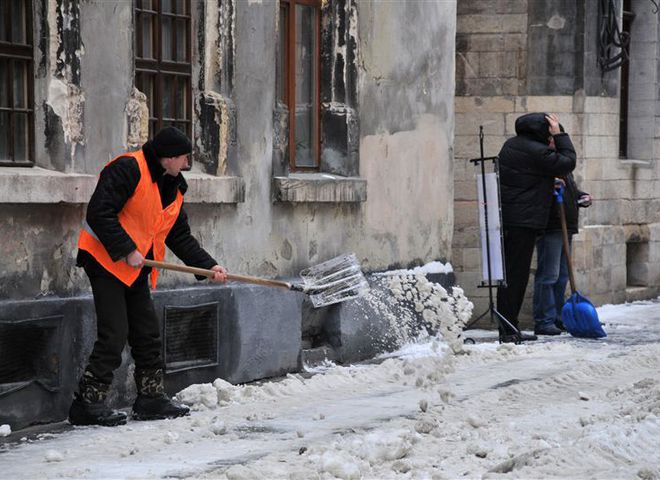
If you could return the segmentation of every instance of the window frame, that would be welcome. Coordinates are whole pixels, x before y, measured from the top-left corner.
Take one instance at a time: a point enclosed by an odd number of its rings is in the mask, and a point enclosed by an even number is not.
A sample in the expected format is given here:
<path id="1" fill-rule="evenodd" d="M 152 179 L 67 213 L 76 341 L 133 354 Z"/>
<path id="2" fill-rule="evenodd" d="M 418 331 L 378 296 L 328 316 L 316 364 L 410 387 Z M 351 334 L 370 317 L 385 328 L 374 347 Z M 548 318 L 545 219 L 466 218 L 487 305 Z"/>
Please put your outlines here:
<path id="1" fill-rule="evenodd" d="M 34 64 L 33 19 L 32 2 L 23 2 L 25 9 L 24 26 L 26 43 L 15 43 L 11 41 L 4 41 L 0 39 L 0 58 L 8 61 L 9 67 L 6 72 L 0 72 L 0 75 L 6 74 L 6 79 L 8 102 L 6 107 L 0 106 L 0 112 L 9 112 L 9 131 L 8 142 L 9 160 L 0 158 L 0 166 L 21 167 L 31 167 L 35 165 L 34 130 L 34 85 L 32 81 L 34 77 Z M 14 159 L 14 134 L 16 114 L 27 115 L 27 143 L 26 148 L 27 160 L 18 161 Z M 14 98 L 13 67 L 16 62 L 24 63 L 27 67 L 25 80 L 26 92 L 25 108 L 18 108 L 14 106 Z M 11 40 L 14 27 L 12 20 L 12 2 L 0 2 L 0 9 L 5 31 Z"/>
<path id="2" fill-rule="evenodd" d="M 157 131 L 166 126 L 173 125 L 179 128 L 192 139 L 193 116 L 192 53 L 192 0 L 169 0 L 175 12 L 163 12 L 163 0 L 150 0 L 151 8 L 145 8 L 146 0 L 134 0 L 134 59 L 136 88 L 146 95 L 149 108 L 149 137 L 153 136 Z M 143 19 L 146 15 L 153 18 L 152 47 L 153 58 L 145 58 L 138 55 L 143 55 Z M 171 60 L 163 60 L 163 26 L 165 17 L 172 19 Z M 182 61 L 176 59 L 177 45 L 177 19 L 185 22 L 186 47 L 183 53 L 186 58 Z M 172 107 L 173 117 L 165 118 L 163 112 L 165 81 L 169 79 L 174 83 L 169 97 Z M 182 113 L 176 101 L 176 93 L 183 87 L 184 100 Z M 151 92 L 144 88 L 144 84 L 152 78 L 153 83 L 153 98 L 150 98 Z M 182 12 L 178 11 L 180 6 L 184 7 Z M 184 86 L 180 87 L 182 81 Z"/>
<path id="3" fill-rule="evenodd" d="M 284 69 L 280 73 L 281 77 L 277 80 L 281 83 L 284 96 L 282 100 L 288 109 L 288 144 L 287 148 L 289 172 L 315 172 L 320 170 L 321 160 L 321 18 L 322 0 L 280 0 L 279 4 L 280 18 L 280 35 L 284 35 L 284 51 L 280 52 L 284 59 Z M 313 121 L 315 125 L 314 165 L 308 166 L 296 166 L 296 146 L 295 142 L 296 126 L 295 116 L 296 112 L 296 33 L 295 10 L 297 5 L 312 7 L 315 15 L 314 24 L 315 28 L 314 35 L 315 50 L 314 55 L 313 77 L 315 77 L 315 96 L 314 101 L 316 105 Z M 284 11 L 284 18 L 281 17 Z"/>
<path id="4" fill-rule="evenodd" d="M 618 155 L 620 159 L 628 159 L 629 155 L 629 140 L 628 136 L 629 132 L 630 71 L 630 63 L 631 43 L 629 42 L 625 47 L 625 55 L 626 61 L 622 63 L 620 75 L 619 98 L 619 104 L 620 108 L 619 117 L 619 153 Z M 622 7 L 622 31 L 628 34 L 629 38 L 631 38 L 633 23 L 636 15 L 633 13 L 632 8 L 631 0 L 624 0 Z"/>

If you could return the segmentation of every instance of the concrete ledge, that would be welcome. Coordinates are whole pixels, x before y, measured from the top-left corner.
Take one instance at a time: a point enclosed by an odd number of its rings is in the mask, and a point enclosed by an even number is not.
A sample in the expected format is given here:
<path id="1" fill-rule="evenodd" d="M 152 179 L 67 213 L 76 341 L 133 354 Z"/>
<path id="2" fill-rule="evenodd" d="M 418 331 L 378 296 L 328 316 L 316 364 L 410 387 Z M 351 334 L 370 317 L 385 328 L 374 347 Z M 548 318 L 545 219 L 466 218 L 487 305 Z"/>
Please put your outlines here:
<path id="1" fill-rule="evenodd" d="M 0 203 L 42 204 L 65 203 L 78 204 L 87 203 L 94 190 L 96 182 L 96 177 L 92 175 L 80 174 L 70 174 L 53 171 L 37 167 L 0 167 Z"/>
<path id="2" fill-rule="evenodd" d="M 235 203 L 242 203 L 245 199 L 245 185 L 242 177 L 227 176 L 219 177 L 206 174 L 188 172 L 184 172 L 184 176 L 188 184 L 189 188 L 185 198 L 185 203 L 212 204 Z"/>
<path id="3" fill-rule="evenodd" d="M 0 203 L 27 204 L 54 204 L 58 203 L 79 204 L 86 204 L 94 191 L 97 179 L 95 175 L 59 172 L 36 167 L 0 167 Z M 210 175 L 191 172 L 184 174 L 189 185 L 189 189 L 186 195 L 186 203 L 201 203 L 214 204 L 243 202 L 245 197 L 244 180 L 239 177 L 217 177 Z"/>
<path id="4" fill-rule="evenodd" d="M 363 202 L 367 200 L 367 183 L 365 179 L 354 177 L 344 177 L 320 173 L 311 174 L 292 174 L 287 177 L 274 177 L 272 182 L 275 201 L 296 203 L 301 202 L 347 203 Z"/>
<path id="5" fill-rule="evenodd" d="M 619 163 L 623 166 L 643 168 L 653 168 L 653 161 L 646 159 L 624 159 L 620 158 Z"/>

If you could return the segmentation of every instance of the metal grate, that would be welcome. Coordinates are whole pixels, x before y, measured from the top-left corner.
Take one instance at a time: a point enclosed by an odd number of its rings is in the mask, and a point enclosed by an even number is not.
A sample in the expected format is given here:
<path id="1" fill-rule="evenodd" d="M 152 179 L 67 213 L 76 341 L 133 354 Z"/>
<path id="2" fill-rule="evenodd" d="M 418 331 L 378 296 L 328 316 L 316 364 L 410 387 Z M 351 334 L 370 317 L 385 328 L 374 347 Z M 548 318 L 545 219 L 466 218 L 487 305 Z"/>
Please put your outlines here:
<path id="1" fill-rule="evenodd" d="M 37 382 L 50 391 L 56 391 L 60 384 L 60 355 L 59 351 L 61 343 L 60 326 L 63 316 L 51 316 L 34 319 L 5 322 L 0 322 L 0 395 L 22 388 L 33 382 Z"/>
<path id="2" fill-rule="evenodd" d="M 218 301 L 208 304 L 189 306 L 165 306 L 164 315 L 165 332 L 164 337 L 166 370 L 169 372 L 218 365 Z"/>

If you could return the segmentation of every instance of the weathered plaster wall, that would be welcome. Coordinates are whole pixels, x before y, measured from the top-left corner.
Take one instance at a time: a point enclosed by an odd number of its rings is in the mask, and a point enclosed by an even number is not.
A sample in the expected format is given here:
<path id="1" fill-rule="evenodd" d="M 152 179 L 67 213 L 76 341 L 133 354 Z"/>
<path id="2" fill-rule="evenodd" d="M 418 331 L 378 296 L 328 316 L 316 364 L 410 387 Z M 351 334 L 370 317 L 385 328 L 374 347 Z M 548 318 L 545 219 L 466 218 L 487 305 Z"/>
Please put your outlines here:
<path id="1" fill-rule="evenodd" d="M 329 131 L 325 138 L 334 150 L 321 164 L 336 174 L 335 168 L 358 178 L 336 179 L 325 171 L 278 179 L 285 189 L 303 185 L 305 195 L 286 197 L 293 201 L 277 201 L 274 176 L 287 173 L 273 170 L 277 133 L 275 90 L 279 4 L 271 0 L 193 2 L 193 101 L 196 162 L 189 178 L 186 206 L 192 228 L 202 245 L 232 272 L 269 277 L 297 275 L 301 269 L 342 253 L 355 252 L 367 271 L 450 258 L 453 227 L 452 183 L 455 2 L 395 2 L 339 0 L 324 8 L 350 12 L 347 23 L 332 24 L 325 38 L 336 46 L 330 87 L 326 90 L 324 128 L 335 126 L 343 132 Z M 110 159 L 143 141 L 145 99 L 133 89 L 132 2 L 39 0 L 35 10 L 35 134 L 36 168 L 0 168 L 0 226 L 3 260 L 0 265 L 0 326 L 55 314 L 66 340 L 55 353 L 62 361 L 60 389 L 46 392 L 32 383 L 15 396 L 2 396 L 2 412 L 10 412 L 12 426 L 62 419 L 94 339 L 94 322 L 88 283 L 82 271 L 75 267 L 76 241 L 98 170 Z M 185 289 L 199 285 L 188 275 L 163 272 L 155 297 L 159 313 L 165 304 L 186 305 L 218 297 L 222 306 L 219 368 L 192 372 L 167 377 L 171 388 L 222 376 L 238 383 L 298 369 L 304 311 L 300 294 L 242 285 Z M 351 352 L 375 352 L 364 321 L 355 329 L 352 309 L 338 322 L 335 307 L 335 334 L 344 341 L 342 359 Z M 126 354 L 113 395 L 127 393 L 131 384 Z M 206 38 L 206 28 L 220 29 Z"/>
<path id="2" fill-rule="evenodd" d="M 358 63 L 360 127 L 360 176 L 367 180 L 368 198 L 364 204 L 306 203 L 274 203 L 271 195 L 274 87 L 276 49 L 276 5 L 272 2 L 238 2 L 236 6 L 236 57 L 233 96 L 237 113 L 238 173 L 245 181 L 245 202 L 232 207 L 194 207 L 191 212 L 191 220 L 207 247 L 233 270 L 262 275 L 292 275 L 305 266 L 348 251 L 355 251 L 367 269 L 382 269 L 393 264 L 406 264 L 438 258 L 449 258 L 452 229 L 451 140 L 453 133 L 453 47 L 455 9 L 451 3 L 408 3 L 357 2 L 360 59 Z M 393 20 L 419 25 L 415 32 L 397 33 Z M 434 47 L 439 44 L 446 45 L 442 50 Z"/>
<path id="3" fill-rule="evenodd" d="M 346 252 L 355 251 L 367 270 L 450 258 L 453 213 L 452 170 L 455 2 L 387 2 L 346 0 L 338 8 L 350 11 L 348 23 L 334 26 L 340 53 L 357 52 L 358 58 L 342 75 L 328 92 L 342 97 L 357 113 L 353 135 L 360 135 L 355 148 L 359 148 L 359 176 L 366 181 L 367 202 L 282 202 L 273 200 L 273 149 L 278 2 L 267 1 L 235 2 L 235 10 L 222 2 L 194 2 L 193 78 L 195 114 L 203 117 L 194 145 L 210 161 L 194 166 L 197 171 L 239 176 L 244 185 L 235 187 L 237 203 L 207 203 L 201 198 L 188 203 L 191 226 L 207 249 L 232 271 L 267 276 L 290 276 L 309 265 Z M 13 283 L 0 289 L 0 298 L 26 298 L 51 292 L 64 296 L 87 290 L 87 283 L 74 266 L 76 237 L 89 191 L 100 168 L 129 145 L 138 144 L 144 128 L 144 100 L 133 90 L 132 11 L 130 2 L 42 0 L 35 10 L 37 76 L 35 88 L 37 165 L 71 175 L 84 185 L 70 206 L 36 205 L 32 201 L 48 202 L 34 192 L 22 191 L 18 206 L 4 211 L 2 221 L 9 225 L 8 243 L 22 247 L 6 251 L 4 273 Z M 27 189 L 58 188 L 71 184 L 58 177 L 53 184 L 32 179 Z M 164 274 L 164 287 L 191 282 L 187 276 Z M 236 142 L 229 148 L 210 149 L 207 142 L 217 132 L 217 139 Z M 22 259 L 27 251 L 31 271 L 26 275 Z M 215 26 L 221 31 L 204 38 L 204 30 Z M 41 236 L 15 234 L 38 228 Z M 60 248 L 62 254 L 56 260 L 52 253 Z M 197 178 L 190 191 L 203 184 Z M 348 94 L 348 88 L 358 90 L 358 95 Z"/>
<path id="4" fill-rule="evenodd" d="M 453 225 L 452 188 L 454 60 L 455 3 L 451 2 L 361 2 L 359 6 L 360 124 L 361 134 L 360 151 L 361 173 L 368 181 L 369 199 L 365 205 L 365 226 L 374 244 L 364 244 L 374 267 L 381 268 L 391 261 L 410 261 L 414 259 L 449 258 Z M 401 28 L 412 24 L 415 28 Z"/>
<path id="5" fill-rule="evenodd" d="M 2 231 L 2 250 L 3 260 L 0 264 L 0 299 L 15 298 L 34 298 L 47 295 L 70 296 L 77 294 L 85 284 L 81 269 L 74 268 L 74 255 L 72 245 L 76 244 L 83 211 L 80 205 L 5 205 L 0 220 L 0 231 Z"/>
<path id="6" fill-rule="evenodd" d="M 126 109 L 130 99 L 133 86 L 133 38 L 132 29 L 124 27 L 133 24 L 133 6 L 131 2 L 109 2 L 101 0 L 92 0 L 81 4 L 81 34 L 83 46 L 81 57 L 81 86 L 86 98 L 84 116 L 85 155 L 80 164 L 70 166 L 73 171 L 96 175 L 106 163 L 127 148 L 128 126 Z M 108 28 L 109 23 L 117 28 Z"/>

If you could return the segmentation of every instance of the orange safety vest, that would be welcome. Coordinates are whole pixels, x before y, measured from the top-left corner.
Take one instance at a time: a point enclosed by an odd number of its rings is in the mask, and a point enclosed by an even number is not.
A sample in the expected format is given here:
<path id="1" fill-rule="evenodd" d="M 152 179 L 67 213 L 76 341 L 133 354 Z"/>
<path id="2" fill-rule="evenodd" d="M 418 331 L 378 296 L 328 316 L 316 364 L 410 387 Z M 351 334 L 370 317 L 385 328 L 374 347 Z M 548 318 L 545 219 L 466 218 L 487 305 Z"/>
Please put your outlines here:
<path id="1" fill-rule="evenodd" d="M 118 215 L 120 224 L 136 245 L 139 252 L 145 257 L 153 246 L 153 256 L 156 261 L 163 261 L 165 254 L 165 240 L 178 217 L 183 201 L 183 194 L 178 189 L 175 200 L 163 210 L 158 184 L 153 182 L 142 150 L 121 155 L 135 157 L 140 171 L 140 179 L 134 192 Z M 87 251 L 108 271 L 129 287 L 138 277 L 141 270 L 129 266 L 125 259 L 113 261 L 105 248 L 86 222 L 81 230 L 78 245 L 79 249 Z M 154 267 L 151 273 L 151 280 L 152 288 L 156 287 L 158 272 Z M 108 165 L 118 159 L 111 160 Z"/>

